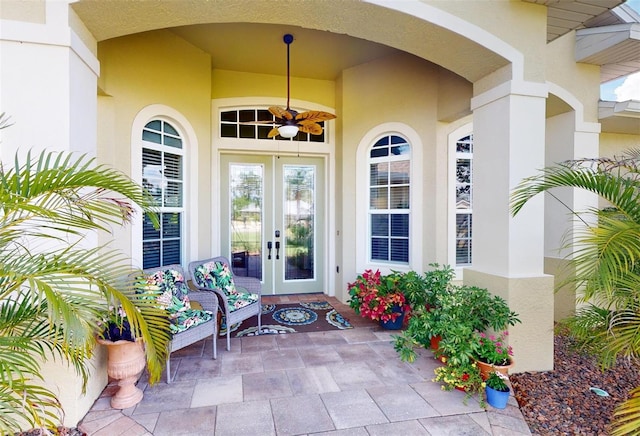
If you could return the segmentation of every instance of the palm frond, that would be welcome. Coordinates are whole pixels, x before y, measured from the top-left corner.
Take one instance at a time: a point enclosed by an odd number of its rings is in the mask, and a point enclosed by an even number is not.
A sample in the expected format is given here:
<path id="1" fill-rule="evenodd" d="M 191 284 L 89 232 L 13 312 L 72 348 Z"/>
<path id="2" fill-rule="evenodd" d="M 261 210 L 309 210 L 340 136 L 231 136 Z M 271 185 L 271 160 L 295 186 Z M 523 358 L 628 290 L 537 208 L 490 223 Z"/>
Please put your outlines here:
<path id="1" fill-rule="evenodd" d="M 614 420 L 610 434 L 613 436 L 636 435 L 640 432 L 640 387 L 636 387 L 631 391 L 628 399 L 618 405 L 614 413 Z"/>
<path id="2" fill-rule="evenodd" d="M 18 431 L 25 422 L 37 428 L 51 427 L 61 419 L 60 410 L 55 394 L 33 382 L 40 378 L 40 365 L 43 360 L 61 359 L 71 364 L 82 378 L 85 387 L 89 375 L 88 360 L 92 354 L 101 319 L 111 303 L 116 302 L 125 309 L 136 332 L 144 338 L 152 383 L 158 380 L 168 353 L 169 323 L 166 313 L 123 284 L 123 278 L 131 273 L 130 261 L 119 253 L 102 247 L 83 248 L 84 239 L 90 232 L 111 231 L 111 226 L 127 224 L 132 218 L 136 204 L 158 225 L 154 197 L 123 173 L 96 164 L 93 159 L 66 153 L 43 153 L 32 160 L 30 153 L 22 164 L 17 154 L 12 168 L 0 167 L 0 430 L 2 434 Z M 5 118 L 0 115 L 0 129 Z"/>

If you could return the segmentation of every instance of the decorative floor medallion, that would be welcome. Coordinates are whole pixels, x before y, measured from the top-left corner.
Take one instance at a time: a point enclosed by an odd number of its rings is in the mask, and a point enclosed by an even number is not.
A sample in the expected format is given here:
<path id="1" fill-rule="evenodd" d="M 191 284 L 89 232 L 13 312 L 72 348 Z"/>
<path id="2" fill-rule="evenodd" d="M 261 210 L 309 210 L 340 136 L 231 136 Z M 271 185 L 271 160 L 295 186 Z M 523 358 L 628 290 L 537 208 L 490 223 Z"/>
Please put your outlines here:
<path id="1" fill-rule="evenodd" d="M 317 320 L 318 316 L 315 311 L 302 307 L 287 307 L 275 311 L 273 314 L 273 319 L 282 324 L 291 326 L 311 324 Z"/>
<path id="2" fill-rule="evenodd" d="M 260 334 L 280 334 L 302 332 L 315 332 L 339 329 L 343 330 L 352 328 L 351 324 L 326 301 L 318 301 L 314 302 L 307 302 L 283 304 L 262 304 L 261 329 Z M 242 322 L 231 326 L 232 337 L 256 336 L 257 332 L 257 317 L 252 317 Z M 219 332 L 220 336 L 226 336 L 226 325 L 223 315 L 221 328 Z"/>

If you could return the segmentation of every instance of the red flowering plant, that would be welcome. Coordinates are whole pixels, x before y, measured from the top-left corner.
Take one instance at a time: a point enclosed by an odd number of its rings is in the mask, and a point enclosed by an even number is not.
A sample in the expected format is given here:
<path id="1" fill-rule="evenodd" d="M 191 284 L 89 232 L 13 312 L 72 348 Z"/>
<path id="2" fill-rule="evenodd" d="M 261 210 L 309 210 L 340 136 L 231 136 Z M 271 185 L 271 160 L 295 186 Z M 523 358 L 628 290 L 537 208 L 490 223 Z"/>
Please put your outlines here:
<path id="1" fill-rule="evenodd" d="M 397 317 L 401 316 L 402 312 L 394 311 L 394 307 L 400 307 L 404 311 L 408 311 L 409 307 L 406 303 L 405 295 L 399 287 L 398 284 L 401 278 L 401 273 L 394 272 L 383 277 L 378 269 L 375 273 L 369 268 L 356 278 L 356 281 L 348 284 L 348 289 L 350 297 L 349 302 L 350 307 L 354 309 L 356 313 L 361 315 L 362 317 L 377 321 L 395 321 Z"/>
<path id="2" fill-rule="evenodd" d="M 508 335 L 508 331 L 504 331 L 497 335 L 488 335 L 482 332 L 475 332 L 474 337 L 476 344 L 476 356 L 479 361 L 494 365 L 501 366 L 510 365 L 513 354 L 512 347 L 506 344 L 506 340 Z"/>

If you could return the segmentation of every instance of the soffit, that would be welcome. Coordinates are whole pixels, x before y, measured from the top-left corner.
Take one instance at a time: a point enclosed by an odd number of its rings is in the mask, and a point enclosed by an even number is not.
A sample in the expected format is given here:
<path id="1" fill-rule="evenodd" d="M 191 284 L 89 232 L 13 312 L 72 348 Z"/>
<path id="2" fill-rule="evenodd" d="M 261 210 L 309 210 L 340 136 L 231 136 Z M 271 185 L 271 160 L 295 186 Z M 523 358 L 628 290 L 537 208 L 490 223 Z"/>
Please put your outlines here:
<path id="1" fill-rule="evenodd" d="M 576 61 L 601 66 L 601 81 L 605 82 L 640 71 L 640 23 L 626 23 L 578 30 L 576 34 Z"/>
<path id="2" fill-rule="evenodd" d="M 571 31 L 585 27 L 585 23 L 624 3 L 624 0 L 522 0 L 527 2 L 539 4 L 547 6 L 547 41 L 549 42 Z"/>
<path id="3" fill-rule="evenodd" d="M 621 102 L 599 101 L 599 121 L 603 132 L 640 135 L 640 101 L 632 101 Z"/>
<path id="4" fill-rule="evenodd" d="M 320 0 L 275 0 L 265 1 L 243 0 L 165 0 L 143 1 L 117 0 L 104 1 L 80 0 L 70 5 L 98 42 L 113 38 L 160 29 L 169 29 L 202 50 L 211 54 L 214 68 L 270 74 L 284 74 L 286 47 L 282 41 L 282 34 L 291 33 L 295 39 L 291 47 L 292 76 L 334 80 L 338 72 L 355 65 L 401 51 L 417 56 L 451 71 L 473 82 L 507 65 L 507 60 L 470 39 L 419 18 L 367 2 L 351 1 L 337 3 Z"/>

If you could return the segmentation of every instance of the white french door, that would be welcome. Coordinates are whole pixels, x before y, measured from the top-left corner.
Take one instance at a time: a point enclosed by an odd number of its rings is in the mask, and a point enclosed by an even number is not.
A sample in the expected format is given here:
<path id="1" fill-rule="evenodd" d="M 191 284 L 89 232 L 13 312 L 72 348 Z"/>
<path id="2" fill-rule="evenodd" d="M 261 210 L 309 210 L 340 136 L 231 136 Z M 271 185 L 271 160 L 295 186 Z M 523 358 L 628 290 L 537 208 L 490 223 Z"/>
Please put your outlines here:
<path id="1" fill-rule="evenodd" d="M 282 294 L 324 292 L 325 242 L 325 221 L 324 212 L 325 196 L 324 159 L 320 157 L 290 157 L 262 155 L 225 154 L 221 156 L 221 244 L 228 253 L 236 274 L 252 276 L 263 280 L 263 294 Z"/>

